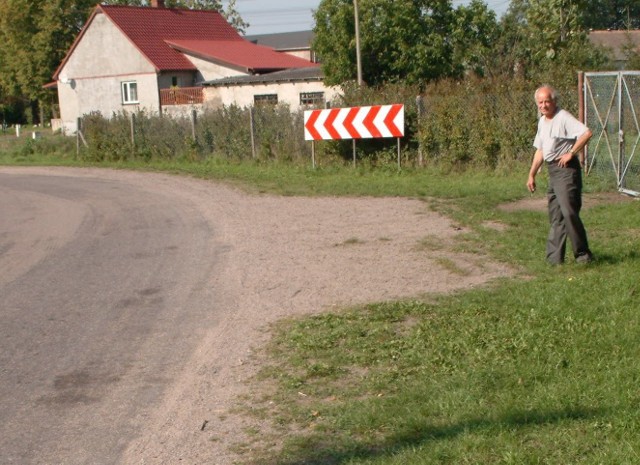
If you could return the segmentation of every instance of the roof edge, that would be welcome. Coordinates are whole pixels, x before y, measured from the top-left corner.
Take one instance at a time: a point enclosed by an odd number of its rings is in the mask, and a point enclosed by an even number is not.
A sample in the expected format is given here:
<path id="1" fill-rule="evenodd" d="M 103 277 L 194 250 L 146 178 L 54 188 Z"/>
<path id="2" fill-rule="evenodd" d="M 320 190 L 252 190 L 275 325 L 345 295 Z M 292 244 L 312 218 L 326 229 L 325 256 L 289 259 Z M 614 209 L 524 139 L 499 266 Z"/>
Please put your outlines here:
<path id="1" fill-rule="evenodd" d="M 172 48 L 186 55 L 190 56 L 220 65 L 224 65 L 225 67 L 250 74 L 253 74 L 253 70 L 249 68 L 233 64 L 230 63 L 213 56 L 198 52 L 188 48 L 175 43 L 170 40 L 165 39 L 164 42 Z"/>

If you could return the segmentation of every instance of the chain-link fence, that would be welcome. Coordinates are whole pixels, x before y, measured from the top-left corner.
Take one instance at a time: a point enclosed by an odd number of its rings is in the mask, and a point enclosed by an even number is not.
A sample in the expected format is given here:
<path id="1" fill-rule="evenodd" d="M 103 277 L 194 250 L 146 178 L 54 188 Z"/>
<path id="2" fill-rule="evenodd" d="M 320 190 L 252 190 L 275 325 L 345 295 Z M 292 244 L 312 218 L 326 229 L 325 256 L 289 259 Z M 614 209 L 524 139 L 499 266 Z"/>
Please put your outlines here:
<path id="1" fill-rule="evenodd" d="M 587 154 L 587 171 L 589 175 L 617 188 L 636 193 L 640 192 L 640 72 L 627 71 L 623 72 L 585 73 L 584 97 L 585 115 L 587 124 L 594 134 L 589 144 Z"/>

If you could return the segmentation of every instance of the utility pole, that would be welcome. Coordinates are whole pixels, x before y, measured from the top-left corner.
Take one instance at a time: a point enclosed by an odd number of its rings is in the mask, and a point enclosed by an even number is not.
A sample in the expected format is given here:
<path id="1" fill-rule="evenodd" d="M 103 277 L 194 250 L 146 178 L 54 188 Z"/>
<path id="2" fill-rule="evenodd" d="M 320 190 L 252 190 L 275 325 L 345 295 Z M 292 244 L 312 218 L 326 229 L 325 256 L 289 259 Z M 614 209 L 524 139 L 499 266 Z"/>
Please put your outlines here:
<path id="1" fill-rule="evenodd" d="M 360 44 L 359 23 L 358 4 L 358 0 L 353 0 L 354 7 L 355 21 L 355 28 L 356 50 L 357 72 L 357 82 L 358 86 L 363 86 L 362 69 L 361 61 Z"/>

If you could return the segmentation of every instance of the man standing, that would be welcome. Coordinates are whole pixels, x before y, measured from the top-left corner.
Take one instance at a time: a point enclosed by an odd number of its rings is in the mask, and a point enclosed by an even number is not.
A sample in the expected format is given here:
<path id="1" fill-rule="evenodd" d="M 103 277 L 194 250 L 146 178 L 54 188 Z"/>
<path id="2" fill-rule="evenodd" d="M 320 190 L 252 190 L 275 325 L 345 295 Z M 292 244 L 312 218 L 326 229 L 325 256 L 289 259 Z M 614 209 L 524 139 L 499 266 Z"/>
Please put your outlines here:
<path id="1" fill-rule="evenodd" d="M 527 186 L 530 192 L 534 192 L 536 188 L 535 178 L 544 162 L 548 166 L 549 176 L 548 205 L 550 228 L 546 249 L 546 258 L 549 263 L 556 265 L 564 263 L 567 235 L 570 238 L 576 263 L 587 263 L 593 261 L 593 256 L 589 248 L 585 228 L 580 218 L 582 182 L 581 164 L 577 156 L 592 136 L 592 131 L 568 112 L 559 108 L 557 92 L 552 87 L 545 85 L 535 91 L 535 100 L 541 115 L 536 136 L 533 144 L 536 150 L 528 177 Z"/>

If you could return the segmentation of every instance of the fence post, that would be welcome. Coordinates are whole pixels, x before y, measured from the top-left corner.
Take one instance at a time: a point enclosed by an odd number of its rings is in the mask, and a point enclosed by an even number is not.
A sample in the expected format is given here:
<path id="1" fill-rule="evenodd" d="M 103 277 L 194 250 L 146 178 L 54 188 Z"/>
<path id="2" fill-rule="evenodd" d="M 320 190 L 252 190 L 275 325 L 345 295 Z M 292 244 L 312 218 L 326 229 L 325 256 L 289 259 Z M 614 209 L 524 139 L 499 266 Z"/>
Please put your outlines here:
<path id="1" fill-rule="evenodd" d="M 80 147 L 81 127 L 82 119 L 78 116 L 76 123 L 76 151 L 78 157 L 80 153 Z"/>
<path id="2" fill-rule="evenodd" d="M 194 142 L 196 139 L 196 129 L 197 113 L 195 109 L 192 109 L 191 116 L 191 120 L 192 136 Z"/>
<path id="3" fill-rule="evenodd" d="M 132 156 L 134 155 L 135 151 L 135 114 L 131 112 L 130 124 L 130 128 L 131 148 L 131 152 Z"/>
<path id="4" fill-rule="evenodd" d="M 420 94 L 416 97 L 417 115 L 417 126 L 418 148 L 418 165 L 423 167 L 423 159 L 421 133 L 421 124 L 423 109 L 423 98 Z"/>
<path id="5" fill-rule="evenodd" d="M 252 158 L 256 159 L 255 131 L 254 125 L 255 127 L 254 118 L 254 107 L 250 105 L 249 110 L 250 130 L 251 140 Z"/>
<path id="6" fill-rule="evenodd" d="M 584 72 L 580 71 L 578 73 L 578 118 L 580 122 L 585 123 L 585 103 L 584 94 L 585 96 L 584 87 Z M 586 175 L 587 171 L 587 163 L 588 143 L 581 151 L 579 155 L 580 163 L 582 164 L 583 170 Z"/>
<path id="7" fill-rule="evenodd" d="M 352 139 L 352 143 L 353 161 L 353 166 L 355 169 L 356 165 L 356 138 Z"/>

